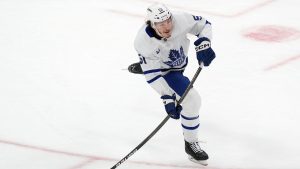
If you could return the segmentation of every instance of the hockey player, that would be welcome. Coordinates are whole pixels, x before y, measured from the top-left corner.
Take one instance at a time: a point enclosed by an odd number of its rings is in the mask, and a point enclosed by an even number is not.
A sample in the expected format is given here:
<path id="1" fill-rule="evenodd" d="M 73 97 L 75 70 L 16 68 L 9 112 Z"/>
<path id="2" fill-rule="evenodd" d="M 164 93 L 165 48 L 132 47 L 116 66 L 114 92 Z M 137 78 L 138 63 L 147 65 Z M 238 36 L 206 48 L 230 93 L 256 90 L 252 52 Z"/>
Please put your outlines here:
<path id="1" fill-rule="evenodd" d="M 141 61 L 129 66 L 129 71 L 136 73 L 143 73 L 148 83 L 161 96 L 167 113 L 171 118 L 176 119 L 180 118 L 185 142 L 185 150 L 188 155 L 190 160 L 207 166 L 207 161 L 208 157 L 207 153 L 200 148 L 198 140 L 199 120 L 199 111 L 201 104 L 201 99 L 197 91 L 192 87 L 180 106 L 175 102 L 182 96 L 190 81 L 187 77 L 182 74 L 188 63 L 188 59 L 187 55 L 190 42 L 187 38 L 187 34 L 192 34 L 199 37 L 194 43 L 199 64 L 204 64 L 204 66 L 209 66 L 212 60 L 215 58 L 215 54 L 210 45 L 211 37 L 212 39 L 211 24 L 207 20 L 200 16 L 196 16 L 186 13 L 172 12 L 163 4 L 152 4 L 147 10 L 147 15 L 146 22 L 139 30 L 134 42 L 134 46 Z"/>

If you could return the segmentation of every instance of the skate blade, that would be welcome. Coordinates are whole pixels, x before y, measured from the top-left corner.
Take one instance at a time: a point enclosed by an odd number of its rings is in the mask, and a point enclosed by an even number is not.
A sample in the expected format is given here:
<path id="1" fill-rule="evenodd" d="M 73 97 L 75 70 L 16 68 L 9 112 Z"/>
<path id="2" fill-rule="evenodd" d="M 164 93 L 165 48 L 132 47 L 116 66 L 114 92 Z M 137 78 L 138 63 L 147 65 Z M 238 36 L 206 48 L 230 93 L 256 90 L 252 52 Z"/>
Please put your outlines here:
<path id="1" fill-rule="evenodd" d="M 192 162 L 206 166 L 208 165 L 207 160 L 197 160 L 193 158 L 193 157 L 189 155 L 188 157 L 191 162 L 192 160 Z"/>

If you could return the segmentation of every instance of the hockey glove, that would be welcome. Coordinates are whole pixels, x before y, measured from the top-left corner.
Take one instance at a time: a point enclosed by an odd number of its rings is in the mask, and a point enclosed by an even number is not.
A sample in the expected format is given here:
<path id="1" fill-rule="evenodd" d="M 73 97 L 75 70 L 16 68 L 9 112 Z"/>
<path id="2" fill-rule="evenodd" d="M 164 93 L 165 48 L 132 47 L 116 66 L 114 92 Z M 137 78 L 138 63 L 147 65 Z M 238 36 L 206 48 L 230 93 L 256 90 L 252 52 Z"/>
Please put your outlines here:
<path id="1" fill-rule="evenodd" d="M 215 54 L 211 47 L 211 44 L 209 39 L 205 37 L 202 37 L 200 38 L 194 42 L 196 52 L 197 56 L 197 58 L 199 65 L 203 62 L 204 66 L 209 66 L 212 61 L 215 57 Z"/>
<path id="2" fill-rule="evenodd" d="M 175 119 L 179 119 L 181 110 L 182 110 L 182 106 L 180 105 L 175 106 L 175 102 L 176 98 L 175 93 L 171 96 L 169 95 L 165 95 L 161 96 L 161 100 L 162 98 L 165 106 L 165 109 L 167 113 L 171 118 Z"/>

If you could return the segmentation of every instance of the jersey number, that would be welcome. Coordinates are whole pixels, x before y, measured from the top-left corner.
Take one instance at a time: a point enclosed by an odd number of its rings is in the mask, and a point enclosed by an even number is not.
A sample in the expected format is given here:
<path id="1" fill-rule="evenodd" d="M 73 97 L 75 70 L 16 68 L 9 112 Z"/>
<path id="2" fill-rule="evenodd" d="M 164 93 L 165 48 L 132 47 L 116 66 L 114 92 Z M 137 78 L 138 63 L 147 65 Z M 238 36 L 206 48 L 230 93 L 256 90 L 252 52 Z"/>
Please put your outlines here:
<path id="1" fill-rule="evenodd" d="M 140 62 L 140 64 L 144 64 L 142 63 L 147 64 L 145 57 L 143 57 L 143 56 L 139 54 Z"/>
<path id="2" fill-rule="evenodd" d="M 193 15 L 194 20 L 197 21 L 201 20 L 203 18 L 200 16 L 195 16 Z"/>

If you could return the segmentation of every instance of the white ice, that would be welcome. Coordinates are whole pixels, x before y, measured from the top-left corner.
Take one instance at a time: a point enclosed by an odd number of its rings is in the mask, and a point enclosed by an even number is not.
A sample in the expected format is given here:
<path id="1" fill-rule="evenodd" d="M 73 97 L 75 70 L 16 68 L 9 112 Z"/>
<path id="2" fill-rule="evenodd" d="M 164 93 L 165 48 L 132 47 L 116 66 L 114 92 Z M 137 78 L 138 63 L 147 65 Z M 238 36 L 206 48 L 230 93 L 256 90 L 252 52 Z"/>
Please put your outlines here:
<path id="1" fill-rule="evenodd" d="M 133 41 L 137 31 L 144 21 L 145 9 L 154 1 L 150 0 L 112 0 L 108 1 L 94 0 L 0 0 L 0 169 L 106 169 L 111 167 L 142 141 L 166 116 L 162 103 L 155 91 L 147 84 L 143 76 L 131 74 L 124 70 L 130 64 L 139 60 L 133 46 Z M 292 0 L 250 0 L 245 2 L 240 0 L 191 0 L 187 1 L 173 0 L 165 0 L 172 10 L 180 10 L 203 16 L 213 23 L 213 37 L 212 46 L 218 56 L 209 67 L 203 69 L 194 86 L 200 93 L 202 98 L 200 138 L 202 148 L 206 150 L 210 157 L 207 168 L 200 166 L 189 161 L 184 151 L 183 137 L 179 121 L 169 120 L 155 136 L 128 160 L 118 168 L 123 169 L 165 169 L 181 168 L 185 169 L 196 168 L 219 169 L 299 169 L 300 151 L 300 114 L 300 69 L 300 43 L 299 34 L 295 34 L 293 38 L 278 42 L 258 41 L 244 37 L 244 32 L 256 27 L 269 25 L 294 29 L 300 31 L 300 1 Z M 192 44 L 189 53 L 190 62 L 185 74 L 191 78 L 198 67 Z"/>

